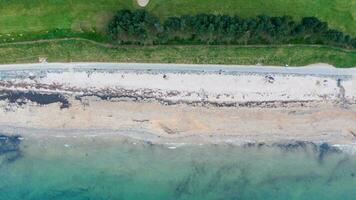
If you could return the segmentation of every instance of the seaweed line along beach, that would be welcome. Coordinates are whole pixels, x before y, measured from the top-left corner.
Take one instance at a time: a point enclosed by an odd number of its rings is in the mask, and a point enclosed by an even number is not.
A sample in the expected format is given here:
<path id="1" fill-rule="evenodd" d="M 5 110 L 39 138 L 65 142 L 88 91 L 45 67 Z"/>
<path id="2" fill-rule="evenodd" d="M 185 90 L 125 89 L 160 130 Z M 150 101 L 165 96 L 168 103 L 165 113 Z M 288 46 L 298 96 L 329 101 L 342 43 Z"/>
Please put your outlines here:
<path id="1" fill-rule="evenodd" d="M 136 64 L 120 63 L 49 63 L 43 64 L 0 65 L 0 133 L 17 134 L 21 132 L 21 136 L 66 137 L 85 137 L 91 135 L 118 135 L 155 143 L 187 143 L 276 144 L 300 141 L 321 144 L 325 143 L 341 147 L 347 146 L 356 147 L 356 69 L 338 69 L 323 64 L 301 67 L 230 66 L 216 65 Z"/>

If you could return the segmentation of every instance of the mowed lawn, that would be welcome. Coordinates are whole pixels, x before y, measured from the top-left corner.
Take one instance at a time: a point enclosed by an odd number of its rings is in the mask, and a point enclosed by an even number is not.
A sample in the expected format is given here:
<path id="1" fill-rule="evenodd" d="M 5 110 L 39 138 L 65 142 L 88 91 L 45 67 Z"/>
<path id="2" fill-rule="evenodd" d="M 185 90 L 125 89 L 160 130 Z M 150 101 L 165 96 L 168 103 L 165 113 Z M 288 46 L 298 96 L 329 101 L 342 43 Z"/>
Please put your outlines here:
<path id="1" fill-rule="evenodd" d="M 203 64 L 248 64 L 279 65 L 279 66 L 287 64 L 291 66 L 299 66 L 322 62 L 331 64 L 338 67 L 354 67 L 356 62 L 356 51 L 349 51 L 341 49 L 329 47 L 306 46 L 262 47 L 219 46 L 208 46 L 210 45 L 197 46 L 124 46 L 117 48 L 109 48 L 86 41 L 69 40 L 62 41 L 28 44 L 14 44 L 0 45 L 0 64 L 7 63 L 21 63 L 38 62 L 38 57 L 47 57 L 49 62 L 128 62 L 151 63 L 180 63 Z"/>
<path id="2" fill-rule="evenodd" d="M 131 8 L 133 4 L 131 0 L 0 0 L 0 33 L 10 33 L 33 32 L 37 32 L 51 30 L 58 28 L 59 29 L 75 29 L 80 23 L 92 27 L 100 26 L 103 22 L 101 21 L 106 15 L 123 8 Z"/>
<path id="3" fill-rule="evenodd" d="M 208 13 L 238 15 L 242 17 L 254 16 L 262 14 L 273 16 L 290 15 L 298 19 L 304 16 L 315 16 L 329 23 L 331 27 L 336 28 L 349 34 L 356 36 L 356 0 L 151 0 L 146 9 L 152 12 L 161 18 L 177 15 L 201 13 Z M 72 29 L 76 31 L 81 31 L 102 30 L 111 14 L 117 10 L 124 8 L 134 9 L 138 7 L 135 0 L 0 0 L 0 32 L 1 34 L 51 30 L 56 28 L 63 29 Z"/>

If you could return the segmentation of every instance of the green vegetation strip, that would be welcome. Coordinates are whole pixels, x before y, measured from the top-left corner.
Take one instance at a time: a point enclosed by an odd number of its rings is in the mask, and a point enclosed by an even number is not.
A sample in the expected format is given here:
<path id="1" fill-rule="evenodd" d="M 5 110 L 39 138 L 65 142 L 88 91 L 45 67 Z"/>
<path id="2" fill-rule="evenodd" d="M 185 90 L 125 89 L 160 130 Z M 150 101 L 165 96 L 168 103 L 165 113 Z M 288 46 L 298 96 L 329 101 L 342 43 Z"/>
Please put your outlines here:
<path id="1" fill-rule="evenodd" d="M 244 19 L 237 16 L 207 14 L 187 15 L 176 17 L 171 17 L 161 23 L 155 15 L 143 10 L 119 10 L 114 16 L 108 27 L 108 35 L 111 40 L 120 44 L 172 44 L 172 42 L 180 44 L 237 44 L 320 44 L 337 46 L 356 49 L 356 39 L 337 30 L 330 29 L 327 23 L 321 21 L 315 17 L 303 17 L 300 22 L 295 21 L 289 16 L 273 17 L 262 15 L 252 18 L 248 18 Z"/>
<path id="2" fill-rule="evenodd" d="M 38 57 L 47 57 L 49 62 L 129 62 L 152 63 L 179 63 L 202 64 L 246 64 L 281 65 L 299 66 L 322 62 L 331 64 L 338 67 L 356 67 L 356 51 L 348 51 L 336 48 L 317 46 L 277 46 L 273 47 L 253 46 L 164 46 L 129 46 L 115 47 L 89 41 L 72 39 L 70 40 L 46 41 L 30 43 L 0 45 L 0 63 L 19 63 L 38 62 Z"/>
<path id="3" fill-rule="evenodd" d="M 136 0 L 102 0 L 98 1 L 78 0 L 2 0 L 0 4 L 0 42 L 5 45 L 0 45 L 0 63 L 16 63 L 37 62 L 39 56 L 48 57 L 48 61 L 96 61 L 129 62 L 161 62 L 192 63 L 254 64 L 259 63 L 271 65 L 304 65 L 317 62 L 325 62 L 342 67 L 356 66 L 356 56 L 354 51 L 346 51 L 336 48 L 311 46 L 275 47 L 197 46 L 167 46 L 106 48 L 110 46 L 81 40 L 77 40 L 23 44 L 4 44 L 10 42 L 73 37 L 85 38 L 101 42 L 106 42 L 105 31 L 108 23 L 116 11 L 122 9 L 139 9 Z M 157 16 L 161 22 L 172 16 L 191 15 L 202 13 L 236 15 L 243 18 L 254 17 L 259 15 L 276 16 L 290 15 L 297 21 L 306 16 L 314 16 L 328 23 L 330 28 L 339 30 L 354 37 L 356 36 L 356 0 L 253 0 L 151 0 L 145 10 Z"/>
<path id="4" fill-rule="evenodd" d="M 220 14 L 237 15 L 241 17 L 254 17 L 258 15 L 278 16 L 289 15 L 298 20 L 306 16 L 314 16 L 324 21 L 328 22 L 331 28 L 337 29 L 353 36 L 356 36 L 356 0 L 151 0 L 145 10 L 158 15 L 161 20 L 168 17 L 189 14 L 207 13 Z M 120 9 L 132 9 L 139 8 L 135 0 L 41 0 L 0 0 L 0 33 L 4 34 L 11 33 L 22 34 L 25 32 L 31 32 L 46 31 L 56 29 L 69 29 L 81 31 L 85 31 L 100 30 L 110 18 L 111 14 Z"/>

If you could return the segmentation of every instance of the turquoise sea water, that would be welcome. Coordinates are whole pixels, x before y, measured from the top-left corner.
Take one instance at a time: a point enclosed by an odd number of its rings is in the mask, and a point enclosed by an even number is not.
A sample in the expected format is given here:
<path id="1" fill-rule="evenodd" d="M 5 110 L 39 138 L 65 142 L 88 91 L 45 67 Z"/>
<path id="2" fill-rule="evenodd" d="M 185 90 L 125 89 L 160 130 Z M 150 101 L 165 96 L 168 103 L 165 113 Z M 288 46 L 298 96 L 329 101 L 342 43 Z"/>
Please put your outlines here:
<path id="1" fill-rule="evenodd" d="M 356 199 L 356 157 L 340 153 L 327 153 L 323 156 L 309 148 L 286 149 L 265 147 L 240 147 L 225 145 L 187 145 L 174 149 L 170 149 L 165 145 L 153 145 L 148 143 L 101 137 L 97 138 L 75 138 L 68 139 L 62 138 L 25 138 L 20 145 L 20 154 L 16 156 L 6 153 L 0 154 L 0 200 L 87 200 L 91 199 L 136 200 L 240 200 L 266 200 L 271 199 L 322 200 L 335 199 L 352 200 Z"/>

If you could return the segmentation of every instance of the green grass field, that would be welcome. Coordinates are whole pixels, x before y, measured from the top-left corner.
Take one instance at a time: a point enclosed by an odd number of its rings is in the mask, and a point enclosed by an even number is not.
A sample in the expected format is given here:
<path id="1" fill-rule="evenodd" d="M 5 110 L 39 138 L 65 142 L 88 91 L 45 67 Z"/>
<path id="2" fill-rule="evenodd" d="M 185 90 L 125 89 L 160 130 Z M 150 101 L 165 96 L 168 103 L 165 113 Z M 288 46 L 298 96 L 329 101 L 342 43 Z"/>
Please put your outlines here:
<path id="1" fill-rule="evenodd" d="M 291 47 L 264 47 L 258 48 L 226 46 L 213 47 L 209 46 L 183 46 L 179 47 L 169 46 L 143 47 L 125 47 L 113 49 L 81 41 L 62 41 L 62 42 L 21 45 L 10 44 L 0 47 L 0 63 L 27 62 L 36 62 L 39 56 L 49 57 L 49 61 L 106 61 L 129 62 L 206 63 L 235 64 L 252 64 L 261 63 L 271 65 L 304 65 L 319 62 L 325 62 L 342 67 L 356 66 L 356 56 L 355 51 L 348 52 L 340 49 L 327 47 L 309 47 L 305 46 Z M 37 40 L 42 38 L 47 39 L 70 37 L 83 37 L 100 41 L 106 41 L 101 35 L 114 12 L 122 8 L 134 9 L 139 8 L 135 0 L 0 0 L 0 43 Z M 149 6 L 144 8 L 163 19 L 170 16 L 186 14 L 205 13 L 238 15 L 242 17 L 255 16 L 261 14 L 273 16 L 290 15 L 297 19 L 306 16 L 315 16 L 328 23 L 332 27 L 351 35 L 356 36 L 356 0 L 231 0 L 150 0 Z"/>
<path id="2" fill-rule="evenodd" d="M 298 19 L 304 16 L 315 16 L 327 22 L 333 27 L 352 35 L 356 36 L 356 0 L 252 0 L 155 0 L 151 0 L 146 9 L 162 18 L 175 15 L 201 13 L 230 14 L 245 17 L 263 14 L 274 16 L 279 15 L 290 15 Z M 126 8 L 138 8 L 137 4 L 135 0 L 34 0 L 0 0 L 0 33 L 4 34 L 13 33 L 19 33 L 33 31 L 45 31 L 57 28 L 64 29 L 82 30 L 87 31 L 93 28 L 100 30 L 113 12 L 119 9 Z"/>
<path id="3" fill-rule="evenodd" d="M 115 48 L 110 48 L 106 47 L 86 41 L 70 40 L 66 41 L 48 42 L 32 44 L 9 44 L 0 46 L 0 63 L 20 63 L 37 62 L 39 57 L 47 57 L 49 62 L 88 62 L 92 61 L 105 62 L 122 62 L 167 63 L 222 64 L 250 64 L 281 65 L 288 64 L 291 66 L 298 66 L 322 62 L 326 62 L 339 67 L 351 67 L 355 66 L 356 60 L 356 51 L 348 51 L 341 49 L 329 47 L 313 47 L 309 46 L 281 47 L 249 47 L 227 46 L 151 46 L 141 47 L 130 46 Z"/>

